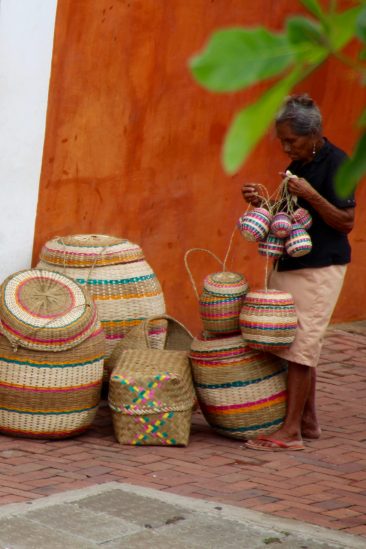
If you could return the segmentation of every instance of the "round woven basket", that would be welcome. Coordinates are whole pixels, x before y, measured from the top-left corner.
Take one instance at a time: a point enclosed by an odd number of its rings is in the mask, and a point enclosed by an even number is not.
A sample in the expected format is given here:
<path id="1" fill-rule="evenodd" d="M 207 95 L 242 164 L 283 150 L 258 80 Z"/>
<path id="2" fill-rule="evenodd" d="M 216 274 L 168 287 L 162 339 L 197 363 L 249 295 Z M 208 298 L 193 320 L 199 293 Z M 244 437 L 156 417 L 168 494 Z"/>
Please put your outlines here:
<path id="1" fill-rule="evenodd" d="M 248 290 L 248 282 L 242 274 L 230 272 L 218 272 L 209 275 L 204 279 L 203 286 L 203 290 L 199 298 L 199 308 L 204 330 L 214 334 L 226 334 L 240 331 L 239 317 L 245 296 Z"/>
<path id="2" fill-rule="evenodd" d="M 303 208 L 298 208 L 292 213 L 292 218 L 294 222 L 299 224 L 306 230 L 310 228 L 312 224 L 312 217 L 308 210 L 307 210 Z"/>
<path id="3" fill-rule="evenodd" d="M 286 377 L 287 373 L 286 362 L 268 353 L 258 352 L 246 346 L 241 336 L 226 337 L 206 339 L 202 337 L 193 339 L 190 354 L 194 383 L 200 406 L 203 414 L 210 426 L 222 435 L 238 439 L 250 439 L 262 434 L 269 434 L 280 427 L 286 414 Z"/>
<path id="4" fill-rule="evenodd" d="M 271 233 L 269 233 L 266 239 L 258 243 L 258 250 L 259 254 L 265 256 L 274 258 L 278 258 L 282 256 L 284 252 L 285 248 L 284 240 L 276 236 Z"/>
<path id="5" fill-rule="evenodd" d="M 14 274 L 4 282 L 1 289 L 0 316 L 0 396 L 1 400 L 0 419 L 0 431 L 6 434 L 43 438 L 62 438 L 78 434 L 89 428 L 95 416 L 99 402 L 103 376 L 103 366 L 105 350 L 105 337 L 96 314 L 96 307 L 89 295 L 69 277 L 49 271 L 39 270 L 29 270 Z"/>
<path id="6" fill-rule="evenodd" d="M 139 324 L 144 318 L 165 313 L 165 301 L 159 281 L 144 256 L 142 249 L 136 244 L 121 238 L 103 235 L 72 235 L 67 237 L 57 237 L 47 242 L 42 248 L 38 266 L 66 274 L 88 289 L 97 306 L 99 318 L 106 335 L 107 359 L 111 354 L 115 345 L 123 339 L 130 329 Z M 151 327 L 151 336 L 157 348 L 163 348 L 166 332 L 166 325 L 162 322 L 156 321 Z M 104 378 L 108 380 L 107 370 Z"/>
<path id="7" fill-rule="evenodd" d="M 240 324 L 242 335 L 247 345 L 254 349 L 266 351 L 277 350 L 288 348 L 294 340 L 296 331 L 297 321 L 297 317 L 293 299 L 291 294 L 271 289 L 266 290 L 258 290 L 250 292 L 246 296 L 240 316 Z"/>
<path id="8" fill-rule="evenodd" d="M 274 235 L 280 238 L 284 238 L 288 237 L 291 232 L 292 224 L 291 218 L 289 214 L 283 211 L 280 211 L 274 215 L 271 223 L 270 230 Z"/>
<path id="9" fill-rule="evenodd" d="M 255 208 L 239 218 L 238 225 L 239 230 L 244 238 L 249 241 L 257 241 L 261 240 L 265 238 L 269 231 L 272 219 L 272 215 L 266 208 L 261 207 Z"/>
<path id="10" fill-rule="evenodd" d="M 307 254 L 311 251 L 312 247 L 312 243 L 311 238 L 307 231 L 298 223 L 294 223 L 289 237 L 285 240 L 285 248 L 287 253 L 292 257 L 300 257 Z"/>

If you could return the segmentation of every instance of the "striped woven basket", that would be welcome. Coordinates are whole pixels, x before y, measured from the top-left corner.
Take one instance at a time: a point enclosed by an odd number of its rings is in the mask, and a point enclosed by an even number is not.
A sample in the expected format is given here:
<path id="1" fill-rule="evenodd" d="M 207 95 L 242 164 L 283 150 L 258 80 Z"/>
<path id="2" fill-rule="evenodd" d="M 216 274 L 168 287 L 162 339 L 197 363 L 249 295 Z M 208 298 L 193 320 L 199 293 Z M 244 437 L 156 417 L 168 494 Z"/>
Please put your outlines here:
<path id="1" fill-rule="evenodd" d="M 297 317 L 293 299 L 291 294 L 271 289 L 251 291 L 246 296 L 240 316 L 240 324 L 242 335 L 247 345 L 252 348 L 264 351 L 270 351 L 283 349 L 289 347 L 293 341 L 295 337 L 297 322 Z"/>
<path id="2" fill-rule="evenodd" d="M 111 409 L 115 436 L 119 443 L 131 445 L 174 445 L 187 446 L 189 439 L 192 413 L 195 397 L 188 354 L 192 336 L 181 323 L 170 317 L 163 316 L 168 323 L 168 328 L 165 349 L 151 349 L 148 333 L 149 319 L 144 320 L 142 324 L 133 330 L 136 336 L 130 339 L 131 349 L 121 349 L 116 357 L 116 349 L 113 354 L 117 360 L 110 379 L 108 400 Z"/>
<path id="3" fill-rule="evenodd" d="M 100 320 L 106 336 L 107 350 L 106 355 L 108 359 L 117 343 L 123 339 L 130 329 L 139 324 L 144 318 L 165 313 L 165 302 L 161 286 L 154 272 L 145 259 L 142 249 L 136 244 L 121 238 L 103 235 L 74 235 L 66 237 L 57 237 L 49 241 L 43 246 L 38 267 L 45 268 L 64 273 L 86 287 L 96 303 Z M 157 348 L 163 348 L 165 336 L 165 323 L 157 320 L 151 326 L 150 334 Z M 108 379 L 107 369 L 104 380 Z"/>
<path id="4" fill-rule="evenodd" d="M 241 335 L 222 338 L 214 338 L 206 339 L 202 337 L 193 339 L 190 354 L 194 383 L 201 409 L 209 425 L 222 435 L 239 439 L 250 439 L 262 434 L 269 434 L 280 427 L 286 414 L 286 363 L 273 355 L 256 351 L 245 345 Z"/>
<path id="5" fill-rule="evenodd" d="M 222 264 L 215 254 L 206 249 L 196 248 L 187 251 L 185 255 L 185 265 L 191 281 L 194 290 L 199 303 L 200 314 L 204 330 L 213 335 L 231 334 L 240 331 L 239 317 L 245 296 L 248 290 L 248 283 L 243 274 L 225 271 L 217 272 L 206 276 L 203 282 L 203 291 L 199 294 L 188 264 L 188 257 L 191 252 L 196 251 L 203 251 L 210 254 Z"/>
<path id="6" fill-rule="evenodd" d="M 105 349 L 105 337 L 100 324 L 96 317 L 96 307 L 88 294 L 70 278 L 50 271 L 30 270 L 17 273 L 5 280 L 1 288 L 0 315 L 0 397 L 1 401 L 0 416 L 0 431 L 5 434 L 42 438 L 63 438 L 78 434 L 89 428 L 95 416 L 100 399 Z"/>

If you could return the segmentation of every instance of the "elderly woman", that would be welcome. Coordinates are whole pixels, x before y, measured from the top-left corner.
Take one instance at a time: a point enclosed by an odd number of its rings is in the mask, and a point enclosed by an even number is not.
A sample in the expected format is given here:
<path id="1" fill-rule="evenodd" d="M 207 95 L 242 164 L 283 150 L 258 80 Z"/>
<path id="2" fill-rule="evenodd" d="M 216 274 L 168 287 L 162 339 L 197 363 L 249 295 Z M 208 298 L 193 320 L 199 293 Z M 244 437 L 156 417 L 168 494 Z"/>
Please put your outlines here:
<path id="1" fill-rule="evenodd" d="M 322 116 L 317 106 L 307 94 L 289 96 L 276 118 L 276 131 L 284 152 L 292 159 L 287 169 L 294 175 L 288 179 L 288 190 L 298 197 L 298 205 L 311 213 L 313 221 L 312 226 L 308 231 L 312 239 L 312 251 L 305 256 L 294 258 L 284 254 L 276 263 L 269 279 L 268 287 L 291 293 L 294 298 L 298 319 L 298 326 L 295 340 L 289 349 L 274 353 L 288 360 L 288 397 L 286 418 L 280 429 L 270 436 L 262 436 L 247 442 L 246 447 L 258 450 L 300 450 L 304 448 L 303 438 L 314 439 L 320 436 L 320 428 L 317 417 L 315 403 L 316 369 L 324 335 L 341 290 L 347 266 L 351 256 L 347 235 L 353 227 L 355 202 L 352 196 L 344 199 L 337 196 L 334 186 L 335 173 L 346 157 L 345 153 L 330 142 L 322 134 Z M 241 189 L 245 200 L 255 206 L 261 203 L 260 189 L 254 184 L 247 184 Z"/>

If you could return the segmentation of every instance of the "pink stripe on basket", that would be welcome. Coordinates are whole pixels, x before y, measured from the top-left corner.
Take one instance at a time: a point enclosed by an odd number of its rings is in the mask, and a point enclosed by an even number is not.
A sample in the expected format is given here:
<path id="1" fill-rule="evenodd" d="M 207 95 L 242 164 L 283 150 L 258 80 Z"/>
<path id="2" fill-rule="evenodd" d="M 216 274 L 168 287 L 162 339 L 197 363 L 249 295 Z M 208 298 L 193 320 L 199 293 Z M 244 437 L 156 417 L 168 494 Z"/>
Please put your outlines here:
<path id="1" fill-rule="evenodd" d="M 269 397 L 264 398 L 254 402 L 245 403 L 225 406 L 211 406 L 213 405 L 208 406 L 209 409 L 222 410 L 232 410 L 240 408 L 249 408 L 253 406 L 278 399 L 280 397 L 286 396 L 286 390 L 285 390 L 278 393 L 274 394 Z"/>

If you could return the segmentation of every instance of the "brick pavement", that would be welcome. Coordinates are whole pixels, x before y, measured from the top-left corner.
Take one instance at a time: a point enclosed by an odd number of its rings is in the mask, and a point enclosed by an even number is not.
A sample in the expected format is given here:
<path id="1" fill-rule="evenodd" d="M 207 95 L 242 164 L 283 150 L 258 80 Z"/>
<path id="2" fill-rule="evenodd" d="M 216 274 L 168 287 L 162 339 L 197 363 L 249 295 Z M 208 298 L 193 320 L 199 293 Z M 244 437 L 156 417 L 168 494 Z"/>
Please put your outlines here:
<path id="1" fill-rule="evenodd" d="M 199 412 L 194 414 L 190 444 L 187 448 L 130 447 L 117 444 L 114 439 L 109 411 L 105 401 L 101 406 L 94 427 L 86 434 L 74 439 L 59 441 L 39 441 L 0 436 L 0 504 L 31 501 L 51 494 L 113 481 L 128 483 L 193 497 L 220 502 L 298 520 L 366 537 L 366 374 L 366 333 L 353 333 L 334 328 L 328 331 L 322 355 L 318 378 L 319 387 L 318 404 L 323 431 L 321 439 L 308 443 L 304 452 L 255 452 L 244 448 L 242 442 L 221 437 L 210 429 Z"/>

